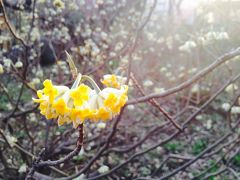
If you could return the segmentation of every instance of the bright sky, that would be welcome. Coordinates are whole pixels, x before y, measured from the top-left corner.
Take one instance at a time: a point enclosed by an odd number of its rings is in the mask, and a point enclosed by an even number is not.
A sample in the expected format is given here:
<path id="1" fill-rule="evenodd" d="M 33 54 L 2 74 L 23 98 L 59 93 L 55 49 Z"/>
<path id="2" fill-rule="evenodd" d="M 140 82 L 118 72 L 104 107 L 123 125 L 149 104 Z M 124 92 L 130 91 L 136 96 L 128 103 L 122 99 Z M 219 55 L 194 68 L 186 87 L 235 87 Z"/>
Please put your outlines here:
<path id="1" fill-rule="evenodd" d="M 182 9 L 193 9 L 197 7 L 199 3 L 204 2 L 206 2 L 206 0 L 183 0 L 182 6 L 181 4 Z"/>

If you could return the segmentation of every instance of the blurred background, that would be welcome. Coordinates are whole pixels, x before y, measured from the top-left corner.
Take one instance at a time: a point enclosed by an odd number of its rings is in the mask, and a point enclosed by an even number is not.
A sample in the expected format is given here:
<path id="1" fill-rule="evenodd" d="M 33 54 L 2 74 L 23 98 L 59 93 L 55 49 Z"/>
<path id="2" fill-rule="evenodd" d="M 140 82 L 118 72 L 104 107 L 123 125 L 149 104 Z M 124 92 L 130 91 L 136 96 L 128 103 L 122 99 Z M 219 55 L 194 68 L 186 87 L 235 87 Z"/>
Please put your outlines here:
<path id="1" fill-rule="evenodd" d="M 240 0 L 235 0 L 80 0 L 1 0 L 0 19 L 0 164 L 0 179 L 24 179 L 32 163 L 33 157 L 37 156 L 41 149 L 45 148 L 44 159 L 54 160 L 63 157 L 74 149 L 77 137 L 72 125 L 58 126 L 55 120 L 47 120 L 40 114 L 37 106 L 31 101 L 36 95 L 36 90 L 42 88 L 42 82 L 46 79 L 50 79 L 57 85 L 71 86 L 73 81 L 66 57 L 65 50 L 71 55 L 80 73 L 93 77 L 102 89 L 101 80 L 104 74 L 115 74 L 129 78 L 129 101 L 118 124 L 114 126 L 115 119 L 108 122 L 91 123 L 86 121 L 84 129 L 84 146 L 80 153 L 72 159 L 54 168 L 44 167 L 38 169 L 32 179 L 47 179 L 65 177 L 72 179 L 205 179 L 240 179 L 240 134 L 238 121 L 240 113 L 239 84 L 240 53 L 238 48 L 240 44 Z M 169 90 L 187 82 L 189 83 L 171 94 Z M 179 130 L 169 121 L 170 117 L 185 130 Z M 155 99 L 146 99 L 140 102 L 138 98 L 154 94 Z M 105 151 L 97 153 L 106 145 Z M 112 131 L 114 137 L 108 138 Z"/>

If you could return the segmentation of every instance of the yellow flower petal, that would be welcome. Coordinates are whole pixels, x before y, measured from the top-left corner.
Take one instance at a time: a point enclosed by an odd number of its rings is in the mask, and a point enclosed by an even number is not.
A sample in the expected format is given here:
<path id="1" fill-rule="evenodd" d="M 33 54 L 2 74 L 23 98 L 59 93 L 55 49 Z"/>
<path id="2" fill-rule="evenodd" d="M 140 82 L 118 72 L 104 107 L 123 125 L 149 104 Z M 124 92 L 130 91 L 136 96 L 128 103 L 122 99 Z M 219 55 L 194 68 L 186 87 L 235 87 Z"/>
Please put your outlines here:
<path id="1" fill-rule="evenodd" d="M 82 83 L 79 87 L 71 91 L 70 96 L 74 101 L 74 105 L 77 106 L 82 106 L 86 100 L 87 101 L 89 99 L 89 95 L 90 89 L 89 87 L 83 84 Z"/>
<path id="2" fill-rule="evenodd" d="M 117 102 L 118 99 L 116 95 L 112 93 L 110 93 L 107 98 L 106 100 L 105 98 L 104 104 L 105 106 L 110 108 L 111 110 Z"/>
<path id="3" fill-rule="evenodd" d="M 66 111 L 67 107 L 65 101 L 64 102 L 63 98 L 60 98 L 53 106 L 54 109 L 55 107 L 56 112 L 61 115 L 65 115 L 64 114 Z"/>
<path id="4" fill-rule="evenodd" d="M 120 86 L 120 84 L 117 80 L 117 79 L 116 75 L 105 75 L 103 80 L 101 81 L 103 85 L 104 84 L 106 87 L 110 87 L 119 88 Z"/>
<path id="5" fill-rule="evenodd" d="M 67 121 L 63 118 L 65 117 L 59 116 L 58 121 L 58 126 L 60 126 L 66 123 Z"/>
<path id="6" fill-rule="evenodd" d="M 111 111 L 110 113 L 107 109 L 106 111 L 106 108 L 102 108 L 104 107 L 100 108 L 98 111 L 98 114 L 97 115 L 98 119 L 105 120 L 111 119 Z"/>
<path id="7" fill-rule="evenodd" d="M 58 94 L 58 90 L 53 86 L 51 80 L 45 80 L 43 83 L 44 87 L 43 91 L 45 95 L 48 95 L 49 97 L 50 102 L 52 103 L 56 95 Z"/>

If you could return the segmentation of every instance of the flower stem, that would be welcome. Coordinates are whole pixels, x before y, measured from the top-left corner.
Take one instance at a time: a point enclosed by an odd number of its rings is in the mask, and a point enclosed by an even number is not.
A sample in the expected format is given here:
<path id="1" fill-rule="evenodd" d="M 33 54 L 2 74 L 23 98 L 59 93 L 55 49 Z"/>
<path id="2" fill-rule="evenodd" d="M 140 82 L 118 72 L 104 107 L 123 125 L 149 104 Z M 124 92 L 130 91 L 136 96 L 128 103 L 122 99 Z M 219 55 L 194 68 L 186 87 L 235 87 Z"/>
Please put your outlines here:
<path id="1" fill-rule="evenodd" d="M 96 83 L 92 78 L 86 75 L 83 75 L 81 81 L 81 82 L 86 81 L 90 82 L 93 87 L 97 92 L 98 94 L 101 90 Z"/>
<path id="2" fill-rule="evenodd" d="M 79 84 L 82 78 L 82 77 L 81 73 L 78 73 L 77 77 L 74 83 L 71 88 L 72 89 L 76 88 L 76 86 L 77 88 Z"/>

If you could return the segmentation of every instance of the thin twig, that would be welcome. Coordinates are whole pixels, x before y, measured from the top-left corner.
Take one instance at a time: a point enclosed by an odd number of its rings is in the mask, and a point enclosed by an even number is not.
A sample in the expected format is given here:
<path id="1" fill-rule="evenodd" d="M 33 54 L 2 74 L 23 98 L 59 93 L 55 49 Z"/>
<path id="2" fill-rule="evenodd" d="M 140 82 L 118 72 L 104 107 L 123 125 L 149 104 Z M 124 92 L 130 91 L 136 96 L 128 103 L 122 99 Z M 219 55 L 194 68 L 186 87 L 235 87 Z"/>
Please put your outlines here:
<path id="1" fill-rule="evenodd" d="M 25 47 L 27 48 L 28 46 L 24 40 L 16 34 L 16 33 L 8 18 L 5 8 L 3 1 L 4 0 L 0 0 L 0 4 L 1 4 L 4 17 L 5 22 L 7 25 L 11 33 L 14 37 L 16 39 L 20 41 L 24 46 Z"/>
<path id="2" fill-rule="evenodd" d="M 87 164 L 84 168 L 83 168 L 77 173 L 68 177 L 64 178 L 58 178 L 58 180 L 71 180 L 77 177 L 88 170 L 92 165 L 102 154 L 108 147 L 114 135 L 115 135 L 118 124 L 120 121 L 122 117 L 123 112 L 125 108 L 125 105 L 121 110 L 121 111 L 117 118 L 116 119 L 115 123 L 113 125 L 112 129 L 107 138 L 106 142 L 95 155 Z"/>
<path id="3" fill-rule="evenodd" d="M 32 166 L 32 167 L 28 173 L 27 178 L 27 179 L 31 179 L 31 178 L 33 174 L 37 168 L 42 167 L 55 166 L 65 162 L 73 157 L 79 153 L 82 147 L 83 143 L 83 124 L 80 124 L 78 128 L 79 132 L 79 136 L 77 142 L 76 148 L 71 152 L 63 158 L 59 159 L 60 160 L 50 161 L 52 160 L 45 161 L 41 161 L 42 157 L 41 158 L 42 152 L 42 150 L 39 156 L 34 162 Z"/>
<path id="4" fill-rule="evenodd" d="M 119 164 L 107 172 L 97 176 L 90 178 L 91 179 L 96 179 L 104 177 L 109 175 L 116 171 L 123 166 L 127 164 L 137 157 L 138 157 L 160 146 L 169 142 L 181 133 L 181 131 L 177 130 L 177 131 L 167 138 L 152 146 L 148 148 L 147 149 L 136 153 L 123 162 Z M 240 74 L 238 74 L 238 75 L 232 78 L 228 81 L 207 101 L 195 112 L 185 121 L 183 128 L 185 129 L 190 122 L 205 108 L 224 90 L 229 84 L 235 81 L 239 78 L 240 78 Z M 78 174 L 79 175 L 82 173 Z M 78 176 L 73 176 L 76 177 Z M 72 175 L 71 177 L 73 177 Z"/>
<path id="5" fill-rule="evenodd" d="M 145 102 L 153 98 L 159 98 L 168 96 L 184 89 L 188 87 L 199 80 L 200 79 L 205 76 L 209 73 L 213 71 L 214 69 L 222 64 L 227 61 L 235 57 L 240 55 L 240 47 L 237 48 L 223 55 L 218 58 L 211 64 L 199 72 L 194 76 L 190 79 L 186 81 L 175 87 L 169 89 L 161 93 L 154 93 L 141 97 L 137 98 L 133 100 L 129 100 L 127 103 L 127 105 L 140 103 Z"/>
<path id="6" fill-rule="evenodd" d="M 150 99 L 149 102 L 161 112 L 173 125 L 176 128 L 181 131 L 182 131 L 182 127 L 176 122 L 175 121 L 170 115 L 168 112 L 163 109 L 157 101 L 153 98 L 154 99 Z M 133 74 L 131 74 L 131 78 L 135 84 L 138 88 L 141 94 L 144 96 L 145 94 L 143 90 L 137 81 Z"/>

